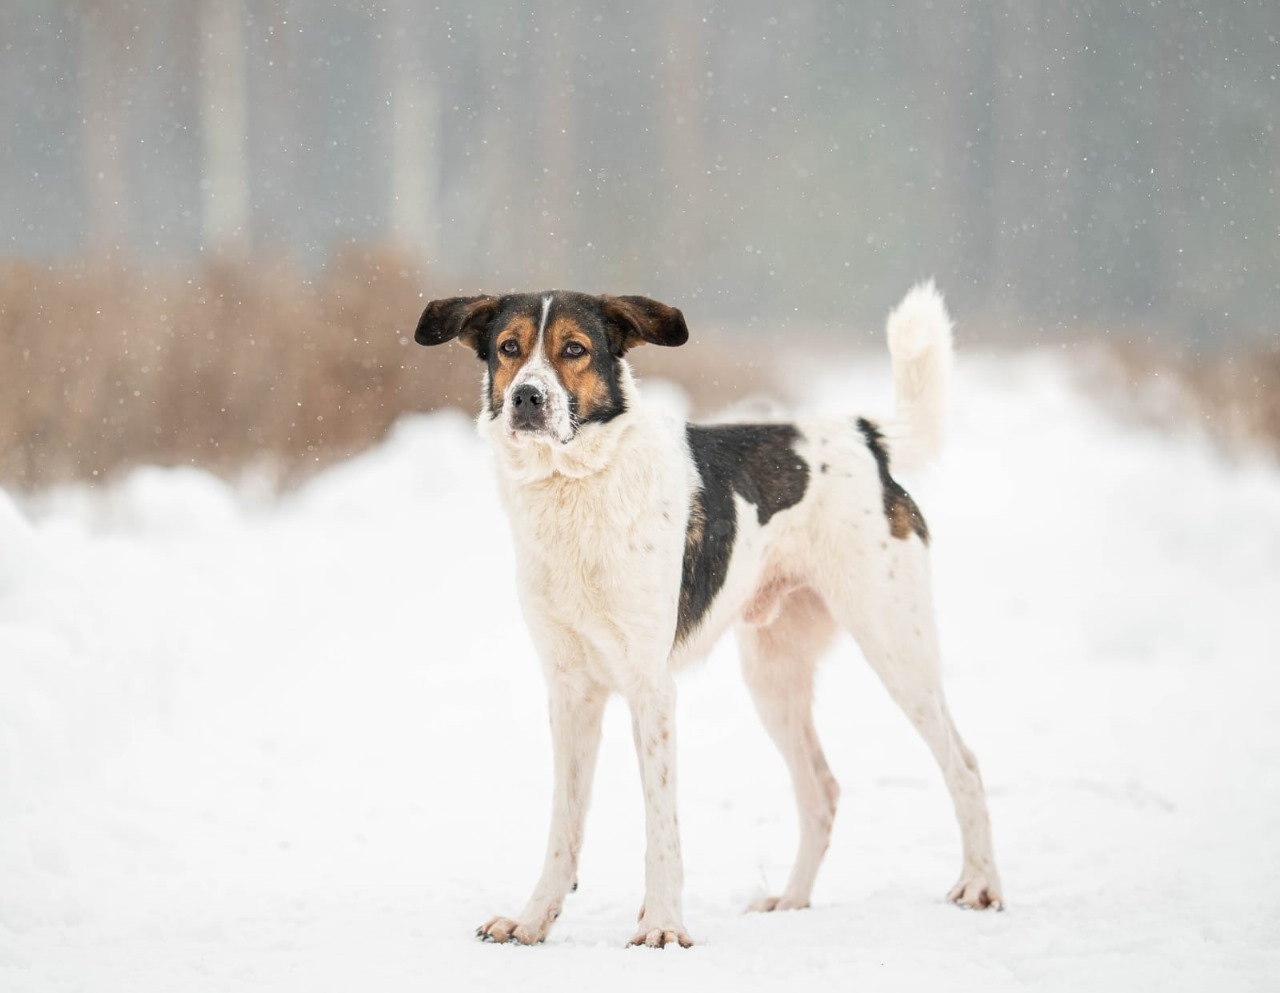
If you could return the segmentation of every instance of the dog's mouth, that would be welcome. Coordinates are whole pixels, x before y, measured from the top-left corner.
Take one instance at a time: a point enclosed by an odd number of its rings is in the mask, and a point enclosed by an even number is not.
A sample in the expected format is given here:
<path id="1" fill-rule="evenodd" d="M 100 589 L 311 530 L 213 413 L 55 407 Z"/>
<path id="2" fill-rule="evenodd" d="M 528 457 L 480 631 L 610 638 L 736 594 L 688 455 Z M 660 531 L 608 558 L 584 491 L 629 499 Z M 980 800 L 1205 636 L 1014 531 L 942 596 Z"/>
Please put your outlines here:
<path id="1" fill-rule="evenodd" d="M 526 402 L 523 407 L 519 406 L 513 406 L 509 407 L 508 423 L 512 433 L 540 434 L 549 432 L 549 419 L 545 407 L 545 401 L 541 401 L 542 405 L 536 407 L 530 402 Z"/>
<path id="2" fill-rule="evenodd" d="M 508 404 L 505 418 L 508 438 L 517 443 L 567 444 L 574 436 L 574 426 L 570 417 L 557 415 L 555 411 L 548 410 L 546 404 L 534 406 L 526 402 L 520 405 Z"/>
<path id="3" fill-rule="evenodd" d="M 534 418 L 521 415 L 507 417 L 507 435 L 514 439 L 540 439 L 553 440 L 553 433 L 545 417 Z"/>
<path id="4" fill-rule="evenodd" d="M 506 435 L 509 439 L 517 443 L 541 443 L 551 445 L 564 445 L 573 439 L 572 431 L 563 434 L 555 430 L 545 421 L 538 422 L 525 420 L 515 421 L 508 419 Z"/>

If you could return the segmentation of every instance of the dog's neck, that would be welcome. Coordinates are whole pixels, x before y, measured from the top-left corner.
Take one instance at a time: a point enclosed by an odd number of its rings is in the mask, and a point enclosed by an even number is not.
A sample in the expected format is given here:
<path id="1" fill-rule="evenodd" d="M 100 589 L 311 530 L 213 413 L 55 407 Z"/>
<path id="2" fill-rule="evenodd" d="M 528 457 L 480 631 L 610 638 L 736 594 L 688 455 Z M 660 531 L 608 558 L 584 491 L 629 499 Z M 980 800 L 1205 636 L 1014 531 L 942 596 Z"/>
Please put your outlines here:
<path id="1" fill-rule="evenodd" d="M 619 365 L 619 380 L 626 408 L 623 413 L 604 423 L 589 423 L 581 426 L 571 441 L 564 444 L 531 439 L 515 440 L 508 435 L 502 418 L 492 418 L 487 412 L 481 414 L 479 421 L 480 432 L 489 439 L 502 463 L 505 477 L 514 482 L 532 483 L 558 476 L 570 479 L 580 479 L 592 476 L 615 464 L 615 453 L 640 414 L 640 400 L 629 365 L 623 360 Z"/>

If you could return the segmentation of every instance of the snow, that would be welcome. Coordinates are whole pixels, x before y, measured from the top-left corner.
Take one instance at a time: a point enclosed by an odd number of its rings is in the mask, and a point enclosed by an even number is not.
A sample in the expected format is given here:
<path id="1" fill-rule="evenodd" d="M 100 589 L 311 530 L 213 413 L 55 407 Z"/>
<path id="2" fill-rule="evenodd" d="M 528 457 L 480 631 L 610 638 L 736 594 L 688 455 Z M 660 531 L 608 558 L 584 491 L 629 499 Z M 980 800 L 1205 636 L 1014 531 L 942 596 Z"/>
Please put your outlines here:
<path id="1" fill-rule="evenodd" d="M 490 915 L 518 911 L 539 871 L 549 804 L 549 748 L 540 675 L 514 601 L 511 552 L 486 453 L 462 415 L 406 418 L 386 443 L 275 501 L 243 492 L 195 470 L 140 470 L 107 490 L 60 490 L 19 504 L 0 495 L 0 991 L 17 991 L 761 989 L 989 990 L 1276 989 L 1280 973 L 1280 470 L 1220 459 L 1205 442 L 1108 421 L 1054 355 L 963 358 L 946 461 L 910 485 L 930 520 L 948 692 L 960 730 L 982 761 L 1009 911 L 964 913 L 942 900 L 959 867 L 958 835 L 938 770 L 848 642 L 833 653 L 820 678 L 818 725 L 844 795 L 812 910 L 747 916 L 748 901 L 784 883 L 797 836 L 785 770 L 751 712 L 730 642 L 680 681 L 680 802 L 692 951 L 625 949 L 642 896 L 642 809 L 625 708 L 610 707 L 579 880 L 548 943 L 535 949 L 480 944 L 472 930 Z M 888 366 L 869 363 L 823 378 L 817 405 L 873 412 L 887 410 Z"/>

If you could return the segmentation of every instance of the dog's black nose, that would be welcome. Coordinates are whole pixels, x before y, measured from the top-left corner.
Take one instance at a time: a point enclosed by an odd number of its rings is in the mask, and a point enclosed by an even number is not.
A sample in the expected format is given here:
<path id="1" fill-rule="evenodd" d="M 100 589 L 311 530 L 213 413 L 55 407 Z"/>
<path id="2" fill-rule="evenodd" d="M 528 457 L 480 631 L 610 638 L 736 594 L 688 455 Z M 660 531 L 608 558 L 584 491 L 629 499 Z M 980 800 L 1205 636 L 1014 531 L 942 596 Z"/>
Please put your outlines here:
<path id="1" fill-rule="evenodd" d="M 546 395 L 540 387 L 527 383 L 516 388 L 512 396 L 512 404 L 523 413 L 532 413 L 545 403 Z"/>

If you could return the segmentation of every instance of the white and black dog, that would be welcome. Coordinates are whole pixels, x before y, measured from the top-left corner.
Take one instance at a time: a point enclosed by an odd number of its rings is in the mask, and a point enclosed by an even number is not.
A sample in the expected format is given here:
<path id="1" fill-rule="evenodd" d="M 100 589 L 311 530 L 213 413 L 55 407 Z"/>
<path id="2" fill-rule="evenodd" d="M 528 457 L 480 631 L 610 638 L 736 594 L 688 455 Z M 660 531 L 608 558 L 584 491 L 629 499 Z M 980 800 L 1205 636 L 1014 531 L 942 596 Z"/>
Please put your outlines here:
<path id="1" fill-rule="evenodd" d="M 495 917 L 477 930 L 485 940 L 542 942 L 576 882 L 576 872 L 606 699 L 616 691 L 629 703 L 644 792 L 646 815 L 645 899 L 633 945 L 691 944 L 682 916 L 682 864 L 676 809 L 674 672 L 706 653 L 733 624 L 753 699 L 792 776 L 800 822 L 799 853 L 785 891 L 753 904 L 756 910 L 805 908 L 829 839 L 839 791 L 814 731 L 812 701 L 815 665 L 837 631 L 846 629 L 936 757 L 951 794 L 964 843 L 962 869 L 948 899 L 971 908 L 1003 906 L 979 766 L 953 726 L 942 692 L 929 576 L 928 531 L 919 508 L 890 472 L 919 464 L 939 447 L 952 352 L 950 319 L 932 283 L 912 289 L 887 321 L 898 411 L 892 420 L 816 416 L 791 423 L 688 425 L 641 403 L 624 354 L 640 344 L 680 346 L 689 336 L 681 311 L 643 297 L 592 296 L 563 292 L 443 299 L 428 304 L 416 329 L 416 342 L 429 346 L 457 339 L 485 363 L 480 430 L 493 444 L 516 547 L 519 597 L 549 685 L 555 785 L 550 833 L 542 875 L 518 917 Z"/>

